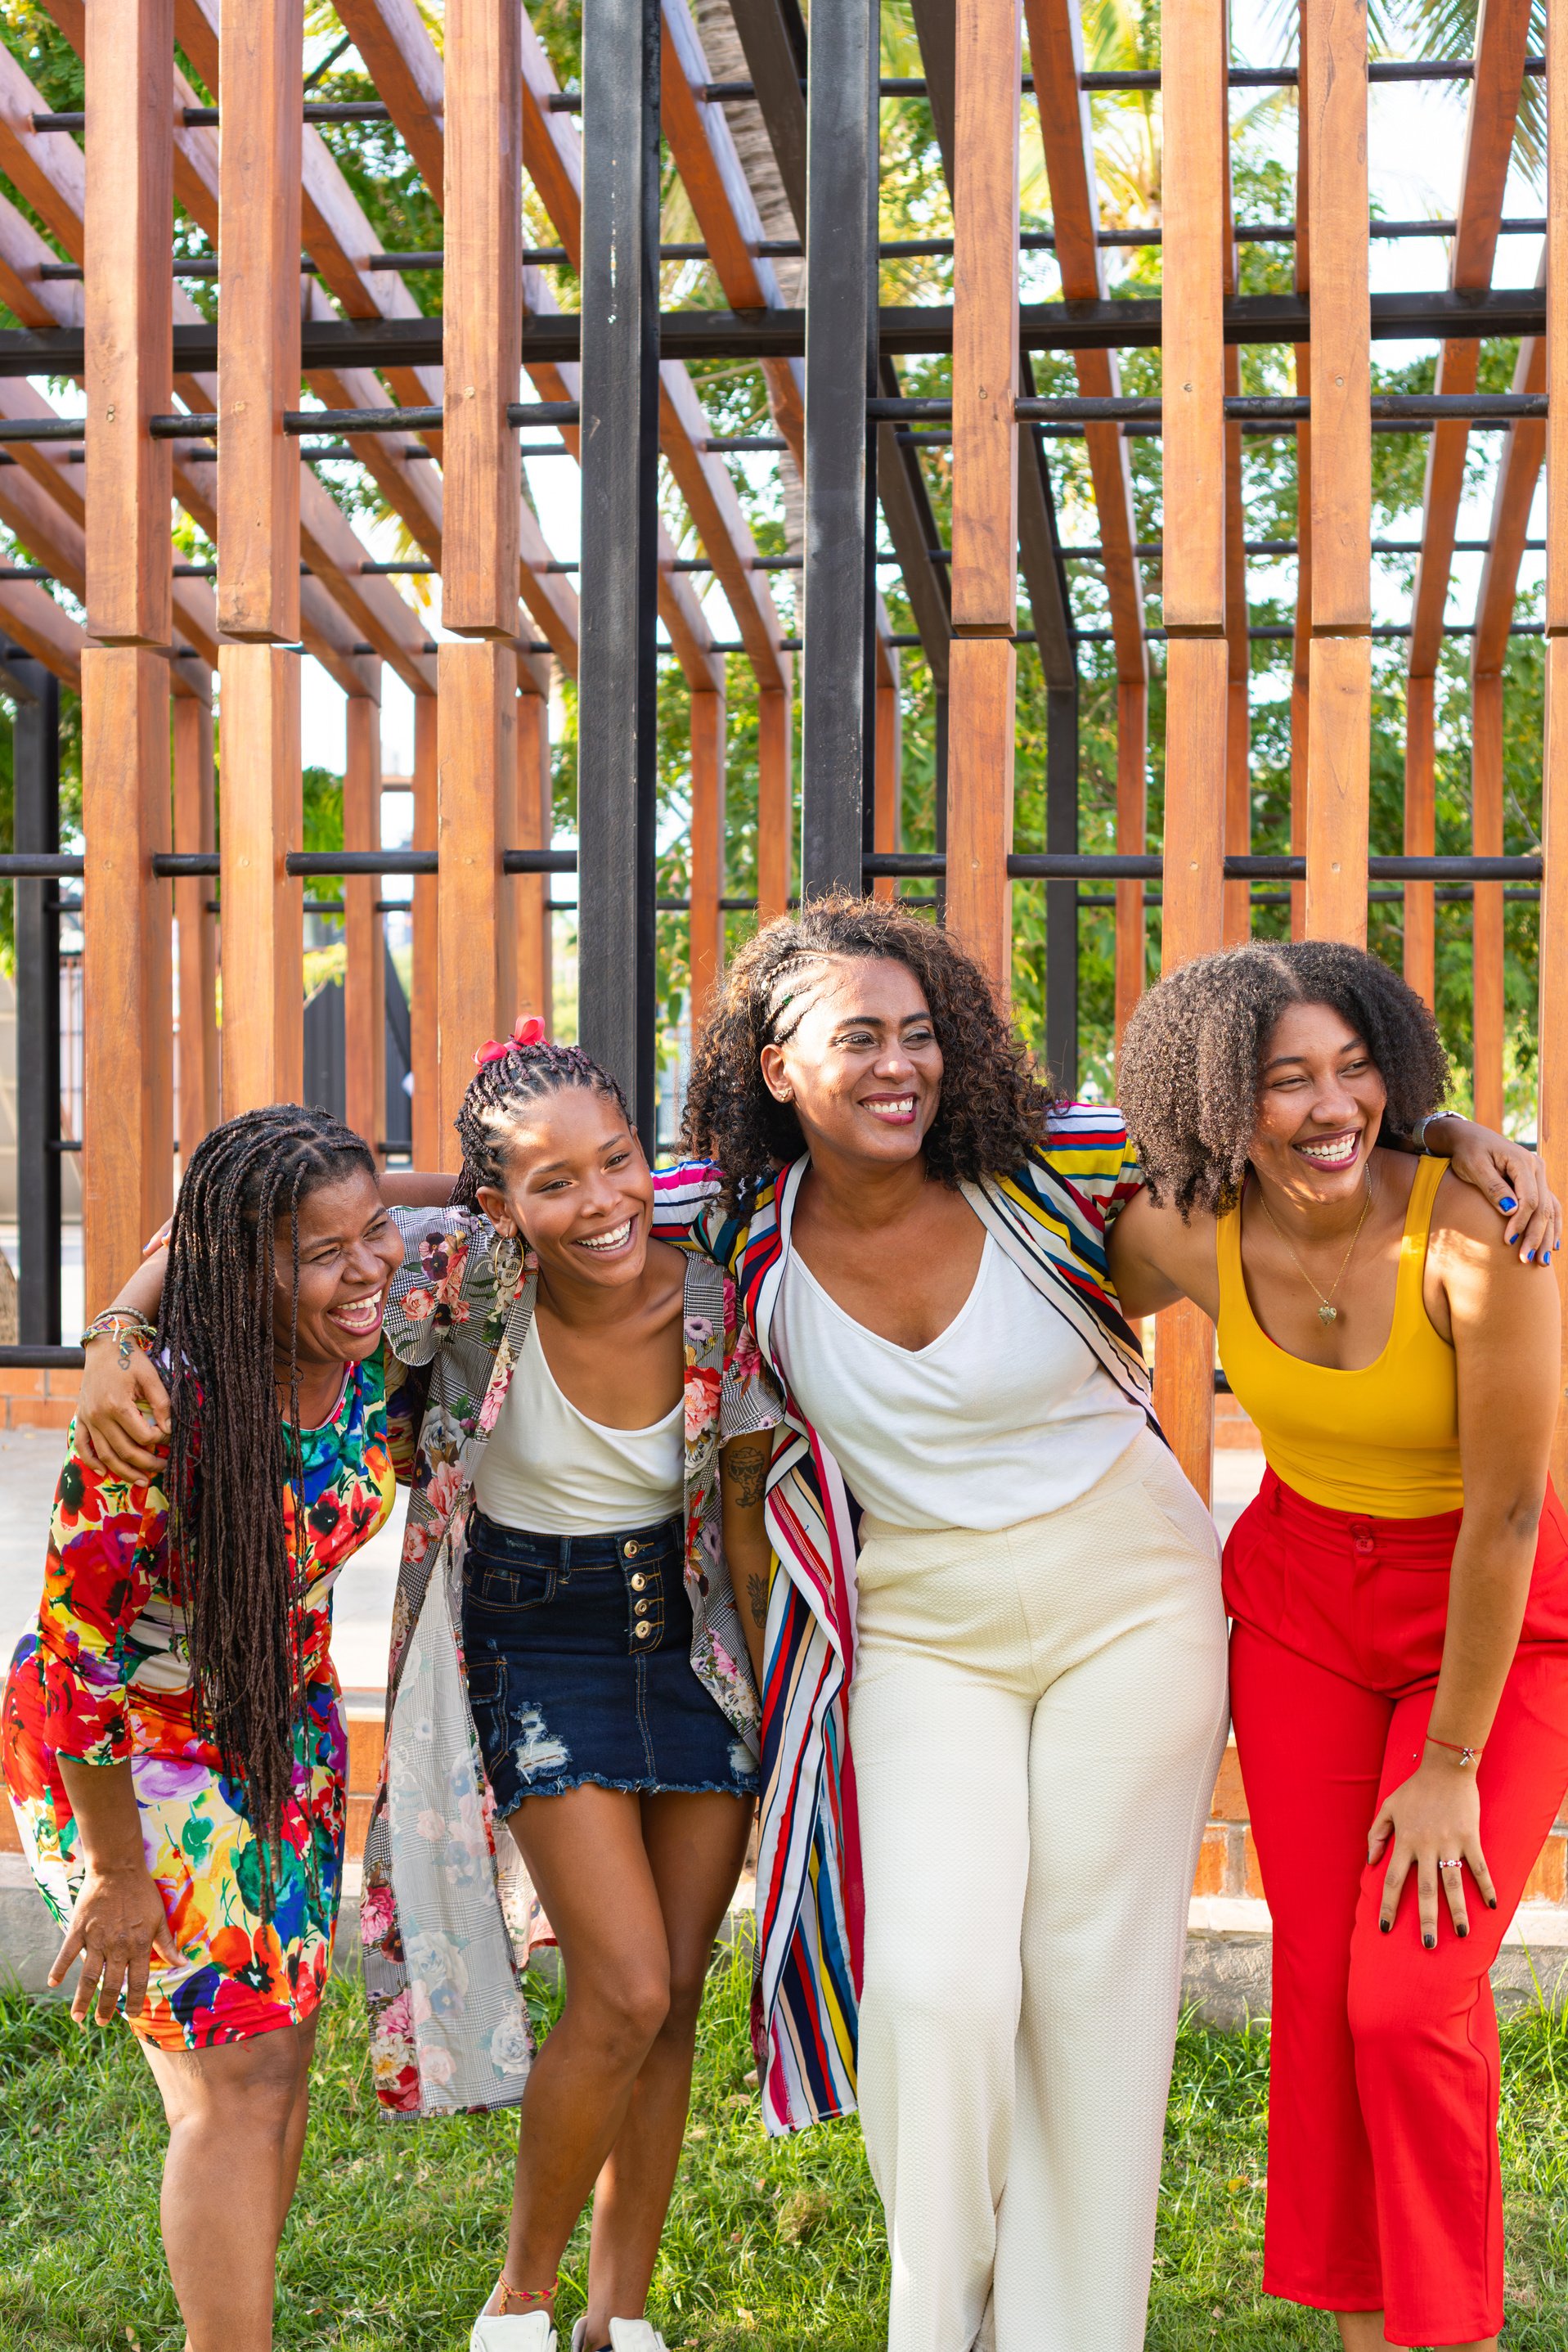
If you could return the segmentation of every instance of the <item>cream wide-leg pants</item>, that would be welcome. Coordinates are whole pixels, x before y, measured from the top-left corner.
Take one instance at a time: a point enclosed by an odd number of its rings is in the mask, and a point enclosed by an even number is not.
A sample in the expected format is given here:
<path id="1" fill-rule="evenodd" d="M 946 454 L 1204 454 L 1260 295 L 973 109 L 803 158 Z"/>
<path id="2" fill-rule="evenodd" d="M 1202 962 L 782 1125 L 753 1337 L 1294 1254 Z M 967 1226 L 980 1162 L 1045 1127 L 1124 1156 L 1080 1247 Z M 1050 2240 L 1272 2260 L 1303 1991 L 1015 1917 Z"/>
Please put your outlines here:
<path id="1" fill-rule="evenodd" d="M 891 2352 L 1141 2352 L 1188 1902 L 1226 1727 L 1226 1632 L 1214 1523 L 1162 1443 L 1145 1432 L 1087 1496 L 1058 1511 L 994 1532 L 904 1530 L 866 1518 L 859 1563 L 858 1648 L 849 1710 L 865 1882 L 864 1976 L 860 2039 L 860 2108 L 871 2166 L 886 2210 L 892 2262 Z"/>

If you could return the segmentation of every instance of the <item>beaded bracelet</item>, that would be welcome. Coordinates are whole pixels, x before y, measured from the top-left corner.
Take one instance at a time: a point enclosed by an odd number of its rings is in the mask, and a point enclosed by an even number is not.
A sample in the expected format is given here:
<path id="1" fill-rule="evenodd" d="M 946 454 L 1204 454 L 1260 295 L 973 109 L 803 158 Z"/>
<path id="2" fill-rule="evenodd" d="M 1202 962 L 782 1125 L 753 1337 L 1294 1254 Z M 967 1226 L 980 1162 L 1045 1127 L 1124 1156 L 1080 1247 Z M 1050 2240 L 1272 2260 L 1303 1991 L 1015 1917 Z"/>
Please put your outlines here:
<path id="1" fill-rule="evenodd" d="M 132 1346 L 140 1345 L 148 1352 L 156 1339 L 156 1326 L 136 1310 L 111 1308 L 102 1312 L 84 1328 L 78 1343 L 84 1348 L 99 1336 L 117 1336 L 119 1360 L 121 1370 L 129 1366 Z"/>

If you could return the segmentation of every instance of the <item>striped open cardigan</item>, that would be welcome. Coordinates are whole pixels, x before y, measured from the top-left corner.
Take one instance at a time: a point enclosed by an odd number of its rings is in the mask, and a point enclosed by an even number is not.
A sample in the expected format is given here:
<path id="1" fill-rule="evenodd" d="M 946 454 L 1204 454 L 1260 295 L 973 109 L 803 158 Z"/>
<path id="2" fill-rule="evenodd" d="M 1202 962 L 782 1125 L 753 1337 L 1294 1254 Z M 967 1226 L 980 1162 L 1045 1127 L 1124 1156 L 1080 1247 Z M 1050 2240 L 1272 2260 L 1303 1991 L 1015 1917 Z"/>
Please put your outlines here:
<path id="1" fill-rule="evenodd" d="M 789 1250 L 792 1212 L 809 1160 L 801 1158 L 727 1214 L 716 1204 L 714 1170 L 694 1162 L 655 1175 L 655 1228 L 664 1239 L 705 1249 L 734 1277 L 742 1307 L 787 1397 L 768 1479 L 767 1526 L 783 1573 L 773 1576 L 767 1626 L 762 1761 L 764 1787 L 758 1878 L 758 1967 L 752 2011 L 766 2126 L 776 2135 L 853 2110 L 863 1904 L 853 1767 L 848 1741 L 848 1696 L 853 1666 L 858 1507 L 831 1452 L 789 1394 L 771 1345 L 772 1322 Z M 1120 1387 L 1153 1418 L 1144 1355 L 1111 1290 L 1106 1249 L 1109 1225 L 1140 1184 L 1123 1121 L 1112 1108 L 1075 1104 L 1053 1112 L 1047 1150 L 1019 1170 L 962 1187 L 987 1231 L 1082 1337 Z"/>

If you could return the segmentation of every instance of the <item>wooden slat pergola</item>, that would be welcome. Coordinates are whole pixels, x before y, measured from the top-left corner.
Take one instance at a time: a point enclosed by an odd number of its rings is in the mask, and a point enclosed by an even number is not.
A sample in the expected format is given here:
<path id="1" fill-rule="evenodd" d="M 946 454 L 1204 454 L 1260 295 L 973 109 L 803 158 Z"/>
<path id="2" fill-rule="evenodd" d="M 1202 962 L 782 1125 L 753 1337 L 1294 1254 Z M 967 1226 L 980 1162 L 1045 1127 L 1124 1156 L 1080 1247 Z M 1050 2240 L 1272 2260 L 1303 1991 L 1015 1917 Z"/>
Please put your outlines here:
<path id="1" fill-rule="evenodd" d="M 584 7 L 580 89 L 564 89 L 520 0 L 446 0 L 440 54 L 413 0 L 337 0 L 337 16 L 377 94 L 360 107 L 399 135 L 443 218 L 441 254 L 389 255 L 320 131 L 305 79 L 302 0 L 46 0 L 86 66 L 86 119 L 53 116 L 15 56 L 1 50 L 0 291 L 18 325 L 0 334 L 0 520 L 34 560 L 0 572 L 7 688 L 31 711 L 50 677 L 80 690 L 84 741 L 87 1298 L 96 1306 L 171 1201 L 176 1154 L 219 1115 L 301 1091 L 302 917 L 310 871 L 343 873 L 349 1119 L 383 1137 L 381 877 L 413 873 L 414 1156 L 443 1162 L 475 1038 L 549 1003 L 550 872 L 577 870 L 580 1035 L 621 1073 L 651 1133 L 655 1007 L 655 662 L 667 650 L 685 684 L 690 727 L 689 967 L 695 1011 L 723 966 L 728 656 L 742 656 L 758 689 L 756 907 L 766 919 L 802 890 L 917 887 L 1008 990 L 1015 883 L 1047 891 L 1046 1052 L 1062 1075 L 1076 1068 L 1079 887 L 1114 886 L 1116 1034 L 1145 982 L 1147 884 L 1159 883 L 1165 965 L 1249 934 L 1253 884 L 1288 885 L 1296 932 L 1364 940 L 1371 879 L 1403 888 L 1406 974 L 1432 997 L 1437 882 L 1474 882 L 1475 1105 L 1502 1115 L 1504 884 L 1542 878 L 1540 1141 L 1565 1182 L 1567 511 L 1553 419 L 1568 347 L 1568 22 L 1531 58 L 1529 0 L 1487 0 L 1472 59 L 1424 68 L 1368 60 L 1364 11 L 1303 0 L 1297 66 L 1238 70 L 1220 0 L 1166 0 L 1161 22 L 1164 173 L 1159 299 L 1111 299 L 1090 97 L 1150 76 L 1087 73 L 1078 0 L 910 0 L 927 99 L 954 217 L 952 305 L 882 304 L 877 212 L 881 66 L 874 6 L 815 0 L 809 39 L 797 0 L 729 0 L 750 81 L 716 83 L 689 0 L 594 0 Z M 1469 120 L 1446 290 L 1369 294 L 1368 79 L 1426 71 L 1467 79 Z M 1291 680 L 1291 856 L 1252 857 L 1244 432 L 1294 437 L 1300 506 Z M 1374 428 L 1431 433 L 1407 661 L 1404 856 L 1369 866 Z M 1504 432 L 1473 637 L 1473 857 L 1434 862 L 1437 687 L 1470 432 Z M 1100 565 L 1116 703 L 1113 855 L 1080 853 L 1079 644 L 1049 470 L 1057 434 L 1082 436 L 1097 520 Z M 803 630 L 789 635 L 734 476 L 689 364 L 717 357 L 755 367 L 767 392 L 776 462 L 804 486 Z M 1292 296 L 1239 293 L 1228 86 L 1295 83 L 1300 142 Z M 1502 860 L 1505 664 L 1534 490 L 1547 468 L 1543 861 Z M 48 1126 L 47 961 L 60 878 L 84 866 L 19 829 L 15 854 L 23 1059 Z M 301 856 L 300 662 L 310 653 L 349 696 L 343 853 Z M 1550 131 L 1546 254 L 1534 289 L 1493 285 L 1522 87 L 1543 69 Z M 439 644 L 318 475 L 329 452 L 361 466 L 442 585 Z M 1194 1314 L 1166 1319 L 1156 1364 L 1162 1410 L 1190 1472 L 1207 1483 L 1213 1335 Z M 900 846 L 902 650 L 927 666 L 937 715 L 933 849 Z M 24 1218 L 23 1355 L 59 1349 L 57 1292 L 37 1271 L 57 1197 L 58 1128 L 24 1142 L 40 1182 Z M 381 849 L 379 698 L 387 665 L 415 696 L 413 851 Z M 660 310 L 660 137 L 695 219 L 719 307 Z M 518 439 L 544 430 L 581 476 L 581 567 L 559 562 L 524 492 Z M 1019 656 L 1040 663 L 1048 715 L 1045 849 L 1014 841 L 1015 724 Z M 1049 178 L 1059 299 L 1020 303 L 1019 138 L 1034 112 Z M 577 846 L 552 842 L 548 699 L 558 669 L 580 695 Z M 798 236 L 771 241 L 726 109 L 756 102 Z M 1372 343 L 1385 334 L 1438 347 L 1436 395 L 1373 400 Z M 216 250 L 216 327 L 183 289 L 170 244 L 175 202 Z M 1146 837 L 1151 641 L 1165 646 L 1164 838 Z M 1140 544 L 1129 436 L 1155 433 L 1163 457 L 1160 540 Z M 1294 398 L 1244 399 L 1239 354 L 1248 341 L 1295 350 Z M 524 236 L 528 188 L 581 286 L 573 313 Z M 1511 394 L 1477 393 L 1483 339 L 1521 337 Z M 173 557 L 176 505 L 212 540 L 216 579 Z M 907 395 L 906 362 L 951 354 L 951 399 Z M 1126 395 L 1118 355 L 1158 345 L 1160 397 Z M 877 587 L 879 564 L 897 566 L 915 630 L 899 641 Z M 941 547 L 930 446 L 950 439 L 951 548 Z M 50 375 L 85 387 L 85 435 L 34 387 Z M 1076 395 L 1038 397 L 1033 361 L 1070 352 Z M 701 555 L 682 557 L 660 513 L 660 466 Z M 170 1009 L 178 932 L 181 1101 L 173 1101 Z M 723 590 L 736 636 L 716 637 L 697 573 Z M 777 263 L 805 252 L 804 299 L 786 300 Z M 423 310 L 409 278 L 440 267 L 440 316 Z M 221 822 L 214 815 L 214 708 L 223 719 Z"/>

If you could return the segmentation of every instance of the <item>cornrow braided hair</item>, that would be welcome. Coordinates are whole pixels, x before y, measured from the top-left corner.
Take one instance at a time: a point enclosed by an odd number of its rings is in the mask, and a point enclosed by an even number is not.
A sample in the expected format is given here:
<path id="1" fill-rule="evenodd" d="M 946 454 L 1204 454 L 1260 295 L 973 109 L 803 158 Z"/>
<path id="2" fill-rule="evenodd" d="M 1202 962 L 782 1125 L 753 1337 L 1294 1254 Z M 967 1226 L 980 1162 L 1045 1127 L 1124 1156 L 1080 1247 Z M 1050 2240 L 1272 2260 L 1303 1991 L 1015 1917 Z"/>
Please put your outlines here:
<path id="1" fill-rule="evenodd" d="M 283 1811 L 290 1791 L 297 1737 L 305 1718 L 302 1624 L 306 1580 L 298 1349 L 300 1206 L 314 1192 L 360 1169 L 377 1174 L 370 1147 L 324 1111 L 281 1104 L 243 1114 L 214 1128 L 190 1156 L 172 1224 L 157 1338 L 167 1366 L 172 1423 L 166 1485 L 172 1583 L 180 1596 L 198 1718 L 208 1724 L 226 1777 L 245 1782 L 252 1828 L 261 1847 L 264 1914 L 269 1911 Z M 276 1249 L 282 1221 L 287 1220 L 293 1263 L 287 1332 L 275 1328 Z M 285 1484 L 294 1486 L 294 1548 L 287 1544 L 281 1497 Z M 277 1380 L 287 1360 L 287 1420 L 278 1413 Z"/>
<path id="2" fill-rule="evenodd" d="M 560 1045 L 530 1034 L 537 1024 L 519 1023 L 517 1033 L 503 1045 L 484 1048 L 479 1068 L 467 1087 L 455 1125 L 463 1148 L 463 1164 L 452 1195 L 454 1205 L 476 1209 L 481 1186 L 505 1191 L 512 1129 L 530 1104 L 570 1087 L 595 1092 L 616 1104 L 631 1126 L 626 1098 L 618 1081 L 579 1046 Z"/>
<path id="3" fill-rule="evenodd" d="M 924 1144 L 928 1174 L 948 1186 L 1019 1168 L 1044 1144 L 1052 1097 L 1007 1020 L 984 973 L 945 930 L 891 902 L 837 895 L 807 902 L 796 919 L 781 918 L 760 929 L 729 963 L 717 1001 L 695 1045 L 685 1110 L 685 1148 L 722 1168 L 727 1205 L 800 1156 L 806 1147 L 795 1109 L 773 1097 L 760 1076 L 762 1048 L 789 1042 L 817 996 L 829 958 L 894 960 L 910 971 L 923 989 L 944 1062 L 940 1104 Z"/>
<path id="4" fill-rule="evenodd" d="M 1118 1101 L 1152 1196 L 1187 1215 L 1194 1208 L 1218 1214 L 1234 1206 L 1243 1187 L 1256 1119 L 1263 1055 L 1279 1019 L 1293 1003 L 1320 1003 L 1334 1010 L 1362 1040 L 1386 1087 L 1385 1129 L 1403 1136 L 1446 1098 L 1448 1064 L 1430 1011 L 1403 979 L 1376 957 L 1347 942 L 1306 940 L 1247 943 L 1182 964 L 1144 995 L 1129 1021 L 1117 1060 Z"/>

